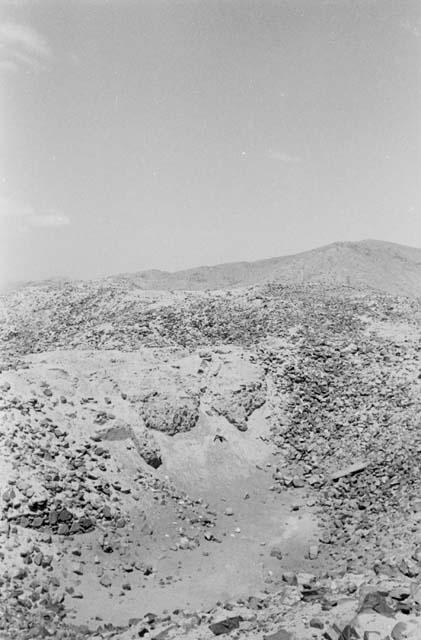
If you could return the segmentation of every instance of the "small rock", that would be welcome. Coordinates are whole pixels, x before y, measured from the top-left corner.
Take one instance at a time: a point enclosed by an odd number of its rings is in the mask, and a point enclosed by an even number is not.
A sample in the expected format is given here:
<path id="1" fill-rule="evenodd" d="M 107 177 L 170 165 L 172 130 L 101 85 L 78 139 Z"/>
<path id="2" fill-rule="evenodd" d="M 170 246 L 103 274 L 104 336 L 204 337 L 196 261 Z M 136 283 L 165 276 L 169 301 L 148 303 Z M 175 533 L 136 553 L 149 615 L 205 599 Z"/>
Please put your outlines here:
<path id="1" fill-rule="evenodd" d="M 104 574 L 100 579 L 99 581 L 101 585 L 107 588 L 111 587 L 112 583 L 112 581 L 110 577 L 108 575 Z"/>
<path id="2" fill-rule="evenodd" d="M 331 626 L 323 633 L 322 638 L 325 640 L 341 640 L 341 631 L 337 625 L 335 623 Z"/>
<path id="3" fill-rule="evenodd" d="M 312 627 L 318 629 L 323 629 L 324 625 L 324 624 L 320 619 L 316 618 L 312 618 L 309 623 L 310 627 Z"/>
<path id="4" fill-rule="evenodd" d="M 304 487 L 305 484 L 304 479 L 298 476 L 295 476 L 292 481 L 293 486 L 296 488 L 300 488 Z"/>
<path id="5" fill-rule="evenodd" d="M 282 576 L 283 581 L 287 584 L 292 585 L 290 586 L 295 586 L 298 584 L 298 580 L 296 575 L 294 572 L 288 571 L 290 572 L 284 572 Z"/>
<path id="6" fill-rule="evenodd" d="M 270 556 L 273 557 L 277 558 L 279 560 L 283 559 L 282 558 L 282 551 L 279 546 L 275 546 L 271 549 L 270 554 Z"/>
<path id="7" fill-rule="evenodd" d="M 315 560 L 318 557 L 319 553 L 319 547 L 316 545 L 311 545 L 309 548 L 308 554 L 308 558 L 311 560 Z"/>
<path id="8" fill-rule="evenodd" d="M 233 616 L 235 617 L 228 618 L 209 625 L 209 629 L 213 632 L 213 634 L 217 636 L 229 633 L 233 630 L 238 628 L 243 619 L 241 616 Z"/>

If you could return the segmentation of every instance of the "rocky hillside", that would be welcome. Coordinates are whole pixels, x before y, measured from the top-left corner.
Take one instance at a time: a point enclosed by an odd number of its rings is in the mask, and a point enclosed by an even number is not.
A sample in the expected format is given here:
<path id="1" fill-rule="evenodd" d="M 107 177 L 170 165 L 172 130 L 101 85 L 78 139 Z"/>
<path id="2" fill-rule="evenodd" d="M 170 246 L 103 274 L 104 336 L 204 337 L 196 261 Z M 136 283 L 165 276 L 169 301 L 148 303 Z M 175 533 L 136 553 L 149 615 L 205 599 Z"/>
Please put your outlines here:
<path id="1" fill-rule="evenodd" d="M 247 640 L 418 640 L 421 636 L 421 478 L 420 473 L 421 301 L 350 285 L 302 284 L 271 284 L 221 291 L 144 291 L 125 278 L 88 282 L 46 283 L 9 292 L 1 298 L 0 333 L 0 640 L 111 638 L 125 640 L 210 640 L 218 635 Z"/>
<path id="2" fill-rule="evenodd" d="M 122 275 L 111 280 L 126 280 L 141 288 L 162 290 L 171 289 L 197 290 L 210 289 L 220 289 L 272 282 L 283 284 L 299 284 L 305 282 L 333 284 L 349 284 L 353 286 L 366 287 L 394 294 L 421 296 L 421 250 L 401 245 L 373 240 L 366 240 L 359 242 L 339 242 L 302 253 L 253 262 L 243 262 L 201 267 L 173 273 L 161 271 L 148 271 L 135 274 Z"/>

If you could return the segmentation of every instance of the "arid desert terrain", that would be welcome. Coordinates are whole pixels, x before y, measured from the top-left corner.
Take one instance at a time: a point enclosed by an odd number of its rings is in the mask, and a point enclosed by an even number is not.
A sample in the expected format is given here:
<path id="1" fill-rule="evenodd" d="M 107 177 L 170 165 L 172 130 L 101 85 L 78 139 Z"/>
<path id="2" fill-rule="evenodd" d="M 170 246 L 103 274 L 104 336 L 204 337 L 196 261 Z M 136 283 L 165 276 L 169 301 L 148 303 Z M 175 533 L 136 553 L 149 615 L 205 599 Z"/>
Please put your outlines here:
<path id="1" fill-rule="evenodd" d="M 210 640 L 216 636 L 248 640 L 419 640 L 421 636 L 421 303 L 421 250 L 373 241 L 338 243 L 305 254 L 260 262 L 202 268 L 181 273 L 147 272 L 87 281 L 58 280 L 10 286 L 0 299 L 0 500 L 0 638 L 5 640 L 106 638 L 172 640 Z"/>

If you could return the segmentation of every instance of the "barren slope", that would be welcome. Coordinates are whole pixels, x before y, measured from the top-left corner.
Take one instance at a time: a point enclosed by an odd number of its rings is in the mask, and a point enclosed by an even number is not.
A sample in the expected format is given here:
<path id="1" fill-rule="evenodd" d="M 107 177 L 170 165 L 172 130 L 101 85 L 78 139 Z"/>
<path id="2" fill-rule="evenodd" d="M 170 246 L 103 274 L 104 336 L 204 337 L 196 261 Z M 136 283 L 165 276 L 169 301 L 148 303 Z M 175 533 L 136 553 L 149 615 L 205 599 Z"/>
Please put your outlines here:
<path id="1" fill-rule="evenodd" d="M 421 450 L 420 303 L 417 298 L 399 297 L 350 286 L 302 285 L 271 285 L 212 292 L 146 292 L 123 280 L 29 286 L 3 296 L 0 321 L 0 496 L 0 639 L 21 640 L 50 637 L 73 640 L 91 639 L 209 640 L 219 633 L 247 640 L 379 639 L 421 636 L 421 531 L 419 454 Z"/>
<path id="2" fill-rule="evenodd" d="M 421 295 L 421 250 L 401 245 L 373 240 L 367 240 L 359 242 L 339 242 L 302 253 L 253 262 L 230 263 L 213 266 L 205 266 L 173 273 L 156 270 L 118 276 L 110 280 L 125 279 L 144 289 L 182 289 L 186 290 L 219 289 L 269 282 L 288 284 L 307 282 L 317 282 L 329 284 L 350 284 L 354 286 L 364 286 L 395 294 L 406 295 Z"/>

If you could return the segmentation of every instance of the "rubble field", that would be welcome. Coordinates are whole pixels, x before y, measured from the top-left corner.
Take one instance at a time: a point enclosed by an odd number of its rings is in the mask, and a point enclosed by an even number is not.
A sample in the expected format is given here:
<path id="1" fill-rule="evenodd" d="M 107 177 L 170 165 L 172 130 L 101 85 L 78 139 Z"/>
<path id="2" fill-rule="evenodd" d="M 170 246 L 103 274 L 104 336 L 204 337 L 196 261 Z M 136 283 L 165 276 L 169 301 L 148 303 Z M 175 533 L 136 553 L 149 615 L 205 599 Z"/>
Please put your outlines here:
<path id="1" fill-rule="evenodd" d="M 143 291 L 127 278 L 92 282 L 68 282 L 31 285 L 3 294 L 0 307 L 0 640 L 64 639 L 210 640 L 217 636 L 250 640 L 421 640 L 421 306 L 419 298 L 390 295 L 369 288 L 320 284 L 263 285 L 219 291 Z"/>

